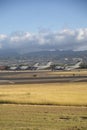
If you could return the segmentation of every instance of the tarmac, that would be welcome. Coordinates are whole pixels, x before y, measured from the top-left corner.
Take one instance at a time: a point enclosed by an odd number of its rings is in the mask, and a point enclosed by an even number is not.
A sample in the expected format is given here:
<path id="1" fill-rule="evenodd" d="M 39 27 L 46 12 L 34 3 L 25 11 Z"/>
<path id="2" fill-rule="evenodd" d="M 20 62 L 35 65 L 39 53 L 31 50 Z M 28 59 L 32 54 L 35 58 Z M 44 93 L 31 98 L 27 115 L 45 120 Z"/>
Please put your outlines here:
<path id="1" fill-rule="evenodd" d="M 66 75 L 53 75 L 55 76 L 50 75 L 50 71 L 1 71 L 0 74 L 0 84 L 31 84 L 46 83 L 55 83 L 62 82 L 60 83 L 69 82 L 87 82 L 87 75 L 70 75 L 72 76 Z"/>

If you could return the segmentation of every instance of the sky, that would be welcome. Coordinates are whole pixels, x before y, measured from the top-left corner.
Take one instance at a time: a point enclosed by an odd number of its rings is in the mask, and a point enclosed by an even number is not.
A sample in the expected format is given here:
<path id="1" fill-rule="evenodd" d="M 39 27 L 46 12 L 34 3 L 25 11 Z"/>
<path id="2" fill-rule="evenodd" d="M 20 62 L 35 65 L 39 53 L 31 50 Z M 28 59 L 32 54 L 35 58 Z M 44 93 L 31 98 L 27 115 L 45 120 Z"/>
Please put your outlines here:
<path id="1" fill-rule="evenodd" d="M 66 49 L 75 50 L 87 50 L 87 15 L 87 0 L 0 0 L 0 49 L 17 49 L 23 52 L 29 51 L 48 50 L 48 49 L 52 50 L 59 49 L 63 49 L 68 50 Z"/>

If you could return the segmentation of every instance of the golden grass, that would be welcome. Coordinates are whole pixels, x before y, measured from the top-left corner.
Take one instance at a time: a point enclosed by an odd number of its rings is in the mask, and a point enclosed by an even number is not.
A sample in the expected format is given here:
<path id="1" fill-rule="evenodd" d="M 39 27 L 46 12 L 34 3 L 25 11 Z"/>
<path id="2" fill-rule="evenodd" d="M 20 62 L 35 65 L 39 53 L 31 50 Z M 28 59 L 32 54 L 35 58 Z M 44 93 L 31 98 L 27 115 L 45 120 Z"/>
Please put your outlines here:
<path id="1" fill-rule="evenodd" d="M 18 105 L 9 104 L 5 105 L 0 105 L 0 130 L 87 130 L 87 108 L 85 107 L 66 106 L 57 106 L 39 105 Z"/>
<path id="2" fill-rule="evenodd" d="M 37 84 L 15 85 L 0 85 L 0 103 L 8 103 L 29 104 L 40 104 L 57 105 L 74 105 L 79 106 L 77 105 L 87 106 L 87 83 L 83 82 L 85 83 L 63 83 L 43 84 Z"/>

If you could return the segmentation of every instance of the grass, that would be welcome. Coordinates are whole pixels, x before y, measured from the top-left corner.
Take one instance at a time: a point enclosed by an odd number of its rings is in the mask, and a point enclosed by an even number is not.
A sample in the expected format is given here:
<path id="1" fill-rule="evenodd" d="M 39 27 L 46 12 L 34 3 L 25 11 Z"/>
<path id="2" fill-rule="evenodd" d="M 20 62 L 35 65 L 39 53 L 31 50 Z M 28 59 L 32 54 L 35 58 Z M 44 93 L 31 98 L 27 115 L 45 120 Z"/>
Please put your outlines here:
<path id="1" fill-rule="evenodd" d="M 87 83 L 83 82 L 84 83 L 79 83 L 80 82 L 76 83 L 54 83 L 52 84 L 48 83 L 44 85 L 45 84 L 28 84 L 22 85 L 24 84 L 16 85 L 0 85 L 0 104 L 6 104 L 4 103 L 11 104 L 31 104 L 36 105 L 34 104 L 41 105 L 54 105 L 71 106 L 87 106 Z"/>
<path id="2" fill-rule="evenodd" d="M 87 130 L 87 108 L 85 107 L 73 107 L 69 106 L 65 107 L 61 106 L 62 107 L 56 106 L 39 106 L 31 105 L 33 106 L 27 105 L 0 105 L 0 130 Z"/>
<path id="3" fill-rule="evenodd" d="M 43 84 L 35 84 L 15 85 L 17 84 L 11 85 L 0 85 L 0 130 L 87 130 L 87 83 L 85 82 L 79 83 L 73 82 L 70 83 L 57 83 L 49 84 L 51 83 Z"/>

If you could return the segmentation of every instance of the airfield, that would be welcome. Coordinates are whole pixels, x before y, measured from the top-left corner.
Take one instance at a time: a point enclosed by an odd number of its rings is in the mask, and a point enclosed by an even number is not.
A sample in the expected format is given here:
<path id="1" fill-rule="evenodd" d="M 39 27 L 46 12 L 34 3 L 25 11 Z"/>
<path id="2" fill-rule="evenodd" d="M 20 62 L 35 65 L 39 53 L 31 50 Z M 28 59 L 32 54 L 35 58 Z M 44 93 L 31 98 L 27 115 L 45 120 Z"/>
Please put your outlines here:
<path id="1" fill-rule="evenodd" d="M 3 130 L 87 130 L 87 71 L 85 68 L 84 70 L 76 69 L 77 70 L 67 71 L 63 71 L 39 70 L 29 71 L 31 70 L 17 71 L 0 71 L 0 129 Z"/>
<path id="2" fill-rule="evenodd" d="M 87 80 L 87 69 L 74 69 L 76 70 L 68 71 L 63 71 L 65 70 L 59 71 L 43 70 L 36 70 L 30 71 L 32 70 L 16 71 L 0 71 L 0 84 L 28 84 L 28 83 L 30 84 L 35 83 L 33 84 L 40 83 L 50 83 L 65 82 L 86 82 Z"/>

